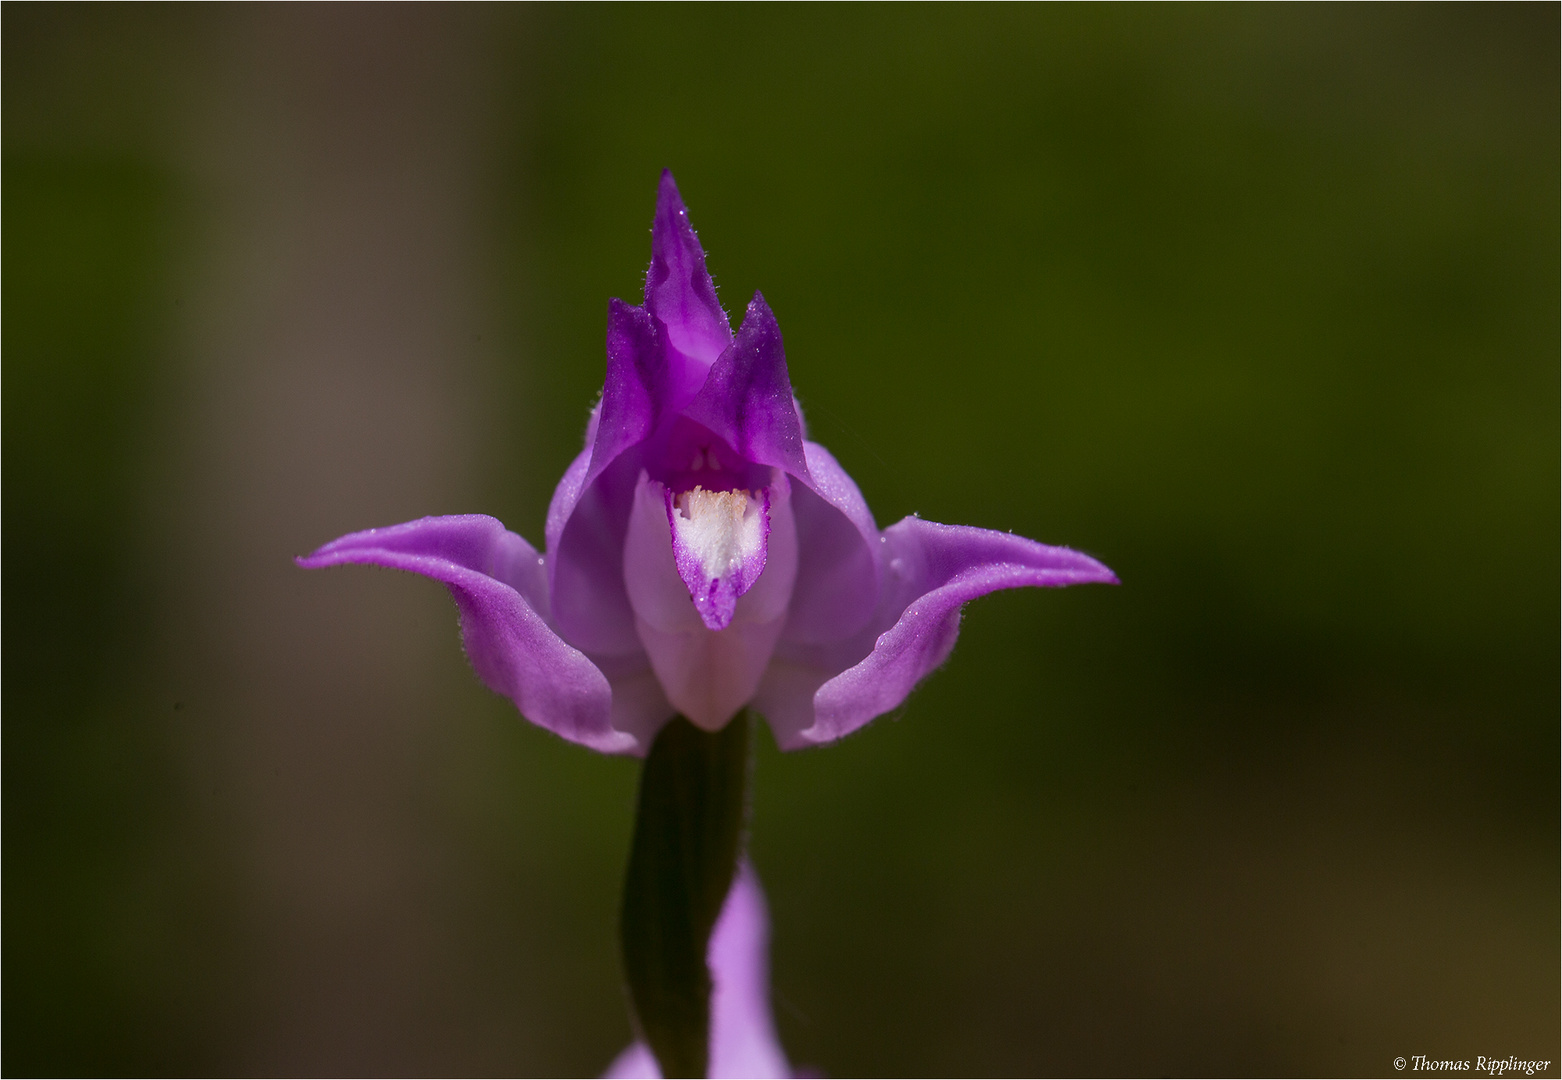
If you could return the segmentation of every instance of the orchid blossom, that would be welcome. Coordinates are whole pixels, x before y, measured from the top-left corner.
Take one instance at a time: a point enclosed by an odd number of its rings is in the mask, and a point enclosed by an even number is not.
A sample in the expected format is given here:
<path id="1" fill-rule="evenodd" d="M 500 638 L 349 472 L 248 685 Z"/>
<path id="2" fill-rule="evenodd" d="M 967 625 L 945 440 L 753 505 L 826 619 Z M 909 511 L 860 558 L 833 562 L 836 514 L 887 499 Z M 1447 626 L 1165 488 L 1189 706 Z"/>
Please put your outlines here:
<path id="1" fill-rule="evenodd" d="M 298 560 L 305 568 L 357 562 L 414 571 L 446 584 L 458 605 L 466 654 L 483 681 L 541 727 L 600 752 L 644 755 L 661 726 L 679 712 L 707 732 L 718 730 L 747 705 L 764 715 L 783 750 L 830 743 L 896 707 L 954 648 L 963 604 L 997 589 L 1116 581 L 1111 571 L 1090 556 L 1005 533 L 907 518 L 881 531 L 853 480 L 824 447 L 810 441 L 790 381 L 777 319 L 757 292 L 734 336 L 673 177 L 662 174 L 643 305 L 609 302 L 604 390 L 588 421 L 583 449 L 563 474 L 547 514 L 545 554 L 492 518 L 480 515 L 437 517 L 347 535 Z"/>

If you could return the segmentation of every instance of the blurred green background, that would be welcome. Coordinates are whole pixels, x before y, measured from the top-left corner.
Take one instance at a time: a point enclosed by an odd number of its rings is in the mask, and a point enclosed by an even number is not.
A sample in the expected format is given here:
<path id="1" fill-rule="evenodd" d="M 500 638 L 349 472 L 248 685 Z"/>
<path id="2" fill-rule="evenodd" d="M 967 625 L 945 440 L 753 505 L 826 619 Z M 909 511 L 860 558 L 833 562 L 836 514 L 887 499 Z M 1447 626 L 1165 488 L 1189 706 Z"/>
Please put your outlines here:
<path id="1" fill-rule="evenodd" d="M 999 594 L 970 608 L 955 656 L 900 711 L 831 749 L 784 756 L 762 739 L 751 849 L 773 904 L 775 1011 L 791 1059 L 826 1075 L 1391 1074 L 1394 1056 L 1558 1058 L 1559 14 L 1553 4 L 1514 7 L 122 7 L 6 5 L 3 20 L 4 1071 L 9 1074 L 597 1074 L 630 1037 L 612 937 L 637 773 L 533 729 L 467 672 L 443 590 L 406 574 L 295 571 L 289 558 L 343 532 L 431 513 L 487 511 L 538 543 L 546 504 L 600 385 L 606 299 L 639 297 L 658 170 L 674 168 L 729 311 L 765 290 L 813 433 L 854 474 L 882 526 L 907 514 L 1003 529 L 1099 554 L 1123 587 Z"/>

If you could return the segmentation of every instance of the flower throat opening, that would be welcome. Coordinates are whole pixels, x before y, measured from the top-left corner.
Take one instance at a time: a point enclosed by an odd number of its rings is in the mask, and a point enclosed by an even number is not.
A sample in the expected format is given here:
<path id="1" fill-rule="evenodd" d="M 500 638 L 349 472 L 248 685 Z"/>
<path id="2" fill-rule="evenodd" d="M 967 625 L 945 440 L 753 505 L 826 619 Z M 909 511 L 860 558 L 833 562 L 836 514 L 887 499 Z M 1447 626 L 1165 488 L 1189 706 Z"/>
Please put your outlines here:
<path id="1" fill-rule="evenodd" d="M 732 574 L 757 556 L 762 558 L 766 529 L 764 504 L 747 490 L 709 491 L 697 484 L 693 489 L 676 495 L 672 523 L 680 546 L 696 559 L 708 581 L 699 582 L 707 590 L 719 579 Z"/>

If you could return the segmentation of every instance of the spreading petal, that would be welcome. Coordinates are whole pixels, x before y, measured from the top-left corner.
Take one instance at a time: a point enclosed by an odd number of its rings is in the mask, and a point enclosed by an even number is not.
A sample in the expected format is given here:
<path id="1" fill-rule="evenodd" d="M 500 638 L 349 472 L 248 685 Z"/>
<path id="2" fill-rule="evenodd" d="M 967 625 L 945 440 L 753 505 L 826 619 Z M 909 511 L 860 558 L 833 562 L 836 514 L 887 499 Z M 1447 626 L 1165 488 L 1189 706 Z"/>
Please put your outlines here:
<path id="1" fill-rule="evenodd" d="M 652 260 L 646 277 L 645 310 L 665 325 L 673 352 L 672 387 L 677 395 L 677 407 L 685 403 L 697 391 L 711 365 L 732 340 L 730 325 L 717 299 L 715 288 L 706 267 L 705 258 L 670 170 L 662 173 L 652 234 Z"/>
<path id="2" fill-rule="evenodd" d="M 793 1075 L 776 1033 L 770 1006 L 768 953 L 769 923 L 763 890 L 750 864 L 744 859 L 712 933 L 706 956 L 713 980 L 709 1076 L 728 1078 L 784 1078 Z M 635 1042 L 614 1061 L 604 1077 L 661 1077 L 657 1062 L 643 1042 Z"/>
<path id="3" fill-rule="evenodd" d="M 1070 549 L 1043 545 L 1008 533 L 925 522 L 913 516 L 885 530 L 881 600 L 869 632 L 882 628 L 865 658 L 823 680 L 831 665 L 826 652 L 818 651 L 810 665 L 804 652 L 775 662 L 756 703 L 770 721 L 783 748 L 823 744 L 843 736 L 902 703 L 918 681 L 944 662 L 956 642 L 962 604 L 999 589 L 1027 586 L 1054 587 L 1094 582 L 1116 583 L 1113 573 L 1093 558 Z M 810 703 L 801 697 L 816 685 Z"/>
<path id="4" fill-rule="evenodd" d="M 800 418 L 794 401 L 779 327 L 763 296 L 756 292 L 736 338 L 716 361 L 697 397 L 685 411 L 685 415 L 709 429 L 750 462 L 781 468 L 802 479 L 808 476 Z"/>
<path id="5" fill-rule="evenodd" d="M 644 752 L 634 736 L 611 726 L 612 692 L 604 672 L 550 628 L 547 584 L 541 556 L 523 538 L 507 531 L 497 519 L 480 515 L 425 518 L 389 528 L 373 529 L 343 537 L 296 561 L 305 569 L 351 563 L 384 566 L 419 573 L 446 584 L 459 607 L 463 641 L 468 657 L 482 680 L 492 689 L 511 698 L 529 720 L 569 740 L 606 753 Z"/>

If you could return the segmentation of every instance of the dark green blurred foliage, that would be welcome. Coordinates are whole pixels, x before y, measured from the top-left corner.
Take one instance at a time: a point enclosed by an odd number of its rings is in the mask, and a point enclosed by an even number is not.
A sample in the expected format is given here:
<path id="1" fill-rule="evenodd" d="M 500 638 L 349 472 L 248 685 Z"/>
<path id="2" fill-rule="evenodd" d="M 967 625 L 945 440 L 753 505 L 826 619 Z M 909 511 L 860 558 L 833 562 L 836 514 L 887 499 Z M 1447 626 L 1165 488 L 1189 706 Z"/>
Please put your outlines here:
<path id="1" fill-rule="evenodd" d="M 4 784 L 5 1068 L 12 1072 L 162 1072 L 198 1068 L 207 1034 L 190 1026 L 192 949 L 202 947 L 199 877 L 190 862 L 167 721 L 130 700 L 146 661 L 151 612 L 134 527 L 144 496 L 148 408 L 158 385 L 159 291 L 168 271 L 171 198 L 168 180 L 139 162 L 7 151 L 4 162 L 4 477 L 5 667 Z"/>
<path id="2" fill-rule="evenodd" d="M 639 296 L 658 170 L 673 167 L 730 312 L 761 288 L 777 314 L 810 429 L 856 477 L 882 525 L 907 515 L 1000 528 L 1098 553 L 1123 586 L 999 595 L 971 607 L 955 656 L 902 710 L 830 750 L 782 756 L 760 735 L 752 851 L 772 904 L 778 1021 L 793 1060 L 831 1075 L 1389 1073 L 1395 1054 L 1558 1056 L 1558 12 L 1535 7 L 576 7 L 469 18 L 489 46 L 502 123 L 486 139 L 493 308 L 519 361 L 494 375 L 510 423 L 485 457 L 484 506 L 533 541 L 600 382 L 606 298 Z M 36 77 L 7 54 L 5 173 L 5 1067 L 8 1072 L 246 1070 L 222 1023 L 243 1026 L 245 973 L 221 890 L 234 880 L 184 818 L 165 730 L 112 704 L 135 695 L 145 554 L 126 550 L 121 530 L 158 484 L 136 451 L 160 369 L 156 294 L 180 230 L 168 170 L 34 152 L 9 121 Z M 629 772 L 518 724 L 507 704 L 472 688 L 451 695 L 451 728 L 499 747 L 448 770 L 451 845 L 483 888 L 455 939 L 501 973 L 505 1006 L 546 1018 L 534 1043 L 494 1071 L 590 1074 L 628 1039 L 610 936 L 616 882 L 629 842 Z"/>

